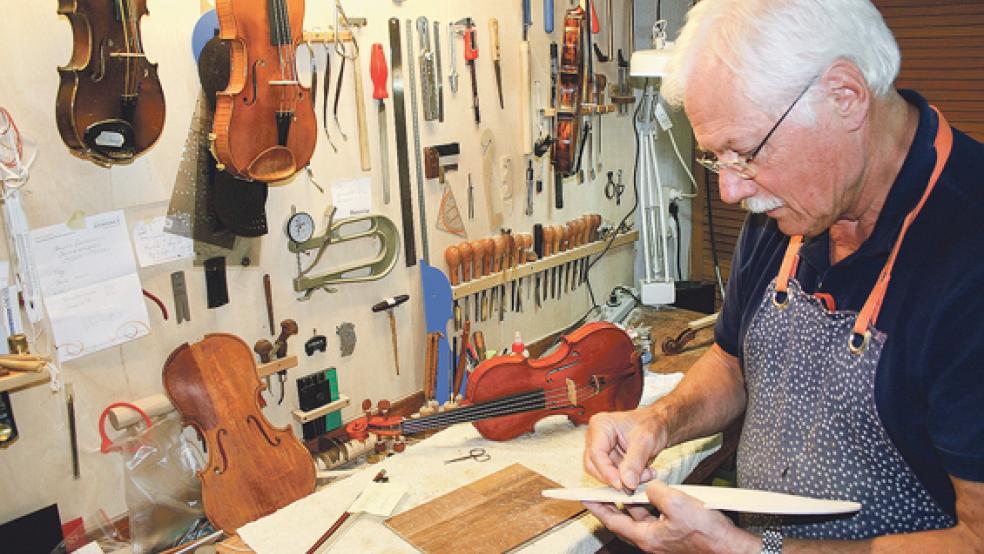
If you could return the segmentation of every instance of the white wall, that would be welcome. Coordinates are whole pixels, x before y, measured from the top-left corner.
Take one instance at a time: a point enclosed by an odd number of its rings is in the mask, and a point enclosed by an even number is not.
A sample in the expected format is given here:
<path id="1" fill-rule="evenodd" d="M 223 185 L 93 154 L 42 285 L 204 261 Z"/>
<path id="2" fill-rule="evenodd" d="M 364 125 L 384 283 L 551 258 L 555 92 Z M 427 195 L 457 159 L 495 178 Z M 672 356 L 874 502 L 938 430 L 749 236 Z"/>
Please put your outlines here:
<path id="1" fill-rule="evenodd" d="M 0 454 L 0 522 L 57 501 L 64 520 L 104 509 L 109 515 L 123 512 L 120 457 L 100 454 L 96 424 L 99 413 L 110 402 L 136 399 L 162 391 L 160 372 L 167 355 L 180 343 L 200 340 L 205 333 L 221 331 L 237 334 L 249 343 L 268 336 L 261 281 L 264 272 L 273 276 L 276 317 L 297 319 L 302 333 L 291 346 L 295 353 L 315 328 L 329 337 L 329 352 L 308 359 L 302 352 L 300 366 L 290 371 L 285 404 L 264 410 L 273 424 L 284 425 L 297 402 L 294 379 L 331 365 L 338 368 L 341 391 L 355 401 L 342 417 L 353 417 L 362 398 L 399 398 L 421 388 L 424 328 L 418 267 L 406 268 L 402 258 L 389 276 L 373 283 L 344 286 L 338 294 L 317 293 L 309 303 L 296 302 L 291 285 L 296 265 L 281 228 L 293 204 L 319 218 L 327 201 L 301 174 L 289 186 L 271 189 L 267 209 L 271 233 L 261 239 L 262 256 L 249 267 L 228 266 L 230 305 L 207 311 L 203 272 L 188 260 L 140 270 L 142 286 L 162 297 L 173 312 L 169 273 L 184 269 L 188 282 L 192 322 L 178 326 L 173 318 L 165 323 L 155 306 L 149 305 L 151 336 L 62 365 L 63 377 L 75 387 L 82 478 L 72 479 L 64 395 L 41 386 L 11 394 L 21 439 Z M 158 66 L 167 101 L 167 121 L 159 144 L 128 168 L 107 170 L 71 156 L 57 134 L 54 118 L 57 66 L 68 61 L 72 48 L 69 23 L 56 15 L 56 2 L 3 2 L 4 15 L 0 20 L 0 104 L 10 110 L 22 133 L 37 140 L 41 150 L 26 189 L 25 205 L 32 228 L 66 221 L 78 209 L 90 215 L 123 207 L 131 226 L 138 218 L 164 214 L 199 87 L 190 47 L 191 31 L 201 12 L 195 0 L 149 0 L 150 16 L 142 20 L 144 48 Z M 536 201 L 534 217 L 523 216 L 525 163 L 519 142 L 518 87 L 518 47 L 521 25 L 520 0 L 507 2 L 435 0 L 348 2 L 344 3 L 350 17 L 368 16 L 370 26 L 359 33 L 373 169 L 368 175 L 359 170 L 352 81 L 344 86 L 341 120 L 350 138 L 335 155 L 321 139 L 311 164 L 322 185 L 371 175 L 377 210 L 400 224 L 399 202 L 382 205 L 379 181 L 377 133 L 369 79 L 369 53 L 372 42 L 382 42 L 388 55 L 387 19 L 393 15 L 404 21 L 422 14 L 445 23 L 469 14 L 477 20 L 480 52 L 478 73 L 483 123 L 495 132 L 498 158 L 511 154 L 514 163 L 513 206 L 505 226 L 528 233 L 534 223 L 557 223 L 590 212 L 601 212 L 607 221 L 619 221 L 632 204 L 630 185 L 619 207 L 603 197 L 604 171 L 591 183 L 567 185 L 564 210 L 552 209 L 551 181 Z M 471 116 L 470 79 L 456 44 L 461 85 L 456 97 L 445 87 L 446 123 L 422 123 L 422 145 L 459 141 L 462 149 L 461 170 L 450 177 L 459 205 L 465 211 L 467 173 L 472 172 L 477 191 L 477 219 L 465 222 L 470 240 L 494 234 L 484 217 L 478 133 Z M 505 322 L 480 324 L 490 347 L 509 343 L 514 329 L 531 338 L 569 324 L 589 308 L 585 288 L 561 301 L 549 301 L 540 311 L 508 316 Z M 628 186 L 632 174 L 633 138 L 630 116 L 606 115 L 603 126 L 604 170 L 623 168 Z M 614 252 L 592 274 L 598 300 L 615 284 L 631 282 L 633 251 L 625 248 Z M 387 318 L 368 309 L 381 298 L 408 292 L 412 301 L 397 310 L 402 374 L 394 375 Z M 543 82 L 543 101 L 549 101 L 548 37 L 542 32 L 541 2 L 535 1 L 531 34 L 535 81 Z M 437 183 L 426 183 L 431 264 L 443 268 L 443 249 L 461 240 L 433 227 L 441 193 Z M 502 41 L 502 68 L 506 110 L 498 108 L 488 47 L 488 17 L 499 17 Z M 331 2 L 309 2 L 305 29 L 326 28 L 335 21 Z M 341 359 L 334 328 L 345 321 L 354 323 L 359 342 L 353 356 Z M 554 40 L 561 36 L 564 2 L 558 2 Z M 391 145 L 390 175 L 396 195 L 395 148 Z M 615 63 L 596 66 L 615 83 Z M 447 77 L 448 44 L 446 33 L 441 39 Z M 50 347 L 43 337 L 36 350 Z M 620 25 L 615 42 L 624 41 Z M 338 57 L 333 57 L 332 70 L 337 73 Z"/>

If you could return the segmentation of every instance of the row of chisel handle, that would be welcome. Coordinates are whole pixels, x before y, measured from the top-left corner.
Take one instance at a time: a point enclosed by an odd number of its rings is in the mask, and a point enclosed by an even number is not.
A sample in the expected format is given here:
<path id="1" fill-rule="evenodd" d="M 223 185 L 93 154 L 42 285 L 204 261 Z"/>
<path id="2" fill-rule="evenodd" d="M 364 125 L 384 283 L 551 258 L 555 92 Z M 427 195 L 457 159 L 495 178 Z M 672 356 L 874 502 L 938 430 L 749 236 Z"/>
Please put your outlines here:
<path id="1" fill-rule="evenodd" d="M 595 240 L 602 221 L 600 214 L 588 214 L 562 224 L 550 226 L 536 224 L 532 233 L 503 233 L 497 236 L 463 242 L 448 247 L 445 251 L 449 280 L 453 287 L 477 279 L 515 269 L 522 264 L 536 261 L 586 244 Z M 491 285 L 465 299 L 463 310 L 455 300 L 454 307 L 455 328 L 460 330 L 462 320 L 484 321 L 498 311 L 498 319 L 502 322 L 505 310 L 522 312 L 524 308 L 522 280 L 511 280 L 512 292 L 507 309 L 504 284 Z M 587 259 L 577 259 L 558 267 L 542 271 L 530 277 L 536 283 L 531 287 L 527 285 L 526 298 L 528 302 L 532 292 L 537 309 L 548 296 L 555 298 L 579 286 L 584 278 L 587 267 Z M 550 271 L 549 277 L 540 277 Z"/>

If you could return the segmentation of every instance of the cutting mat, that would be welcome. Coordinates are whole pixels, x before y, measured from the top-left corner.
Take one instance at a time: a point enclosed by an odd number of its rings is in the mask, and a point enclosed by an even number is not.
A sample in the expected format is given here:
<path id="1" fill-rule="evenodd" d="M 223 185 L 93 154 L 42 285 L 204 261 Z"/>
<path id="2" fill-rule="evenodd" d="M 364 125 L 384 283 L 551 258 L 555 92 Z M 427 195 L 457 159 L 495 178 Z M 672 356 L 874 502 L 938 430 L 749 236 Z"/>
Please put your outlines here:
<path id="1" fill-rule="evenodd" d="M 384 524 L 424 553 L 433 554 L 466 552 L 473 553 L 496 553 L 508 551 L 579 514 L 585 508 L 578 502 L 547 499 L 541 496 L 541 490 L 559 487 L 555 482 L 517 463 L 506 468 L 412 509 L 386 520 Z"/>

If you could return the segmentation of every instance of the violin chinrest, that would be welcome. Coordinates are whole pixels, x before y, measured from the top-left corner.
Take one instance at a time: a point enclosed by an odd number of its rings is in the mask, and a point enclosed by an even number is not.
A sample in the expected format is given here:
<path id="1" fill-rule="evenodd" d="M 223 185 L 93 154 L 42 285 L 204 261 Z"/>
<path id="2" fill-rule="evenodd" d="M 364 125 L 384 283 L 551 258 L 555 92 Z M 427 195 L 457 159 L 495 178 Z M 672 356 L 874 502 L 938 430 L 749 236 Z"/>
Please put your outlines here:
<path id="1" fill-rule="evenodd" d="M 288 148 L 281 146 L 273 146 L 263 151 L 250 163 L 247 171 L 250 178 L 259 181 L 269 183 L 286 179 L 293 175 L 298 169 L 293 152 Z"/>

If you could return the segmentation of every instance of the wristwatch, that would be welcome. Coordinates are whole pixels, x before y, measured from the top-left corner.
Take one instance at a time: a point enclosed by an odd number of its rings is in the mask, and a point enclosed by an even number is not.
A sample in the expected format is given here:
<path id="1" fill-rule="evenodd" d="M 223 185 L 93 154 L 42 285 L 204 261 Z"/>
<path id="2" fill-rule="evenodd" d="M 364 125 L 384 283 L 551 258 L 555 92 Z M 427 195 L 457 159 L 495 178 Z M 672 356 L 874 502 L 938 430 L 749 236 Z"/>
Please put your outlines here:
<path id="1" fill-rule="evenodd" d="M 769 528 L 764 530 L 762 534 L 762 545 L 761 554 L 781 554 L 783 549 L 783 537 L 781 532 L 777 529 L 773 528 Z"/>

